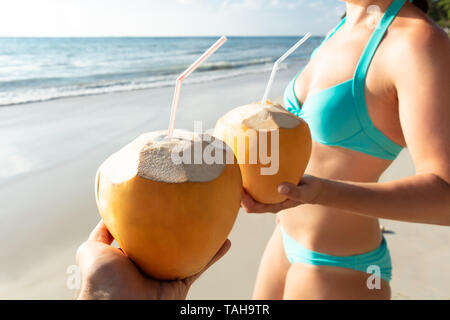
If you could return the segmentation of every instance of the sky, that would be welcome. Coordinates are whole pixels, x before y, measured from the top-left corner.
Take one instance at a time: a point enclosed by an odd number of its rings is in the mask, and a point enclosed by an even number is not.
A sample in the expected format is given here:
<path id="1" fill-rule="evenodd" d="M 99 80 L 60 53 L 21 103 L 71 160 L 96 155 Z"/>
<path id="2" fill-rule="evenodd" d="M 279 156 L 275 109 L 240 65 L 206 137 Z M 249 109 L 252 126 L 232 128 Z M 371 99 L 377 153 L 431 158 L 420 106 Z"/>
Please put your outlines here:
<path id="1" fill-rule="evenodd" d="M 310 31 L 315 35 L 324 35 L 334 26 L 345 11 L 345 3 L 339 0 L 1 0 L 0 9 L 0 36 L 7 37 L 41 37 L 45 36 L 52 37 L 62 36 L 67 37 L 130 36 L 215 36 L 224 34 L 231 36 L 300 35 Z"/>

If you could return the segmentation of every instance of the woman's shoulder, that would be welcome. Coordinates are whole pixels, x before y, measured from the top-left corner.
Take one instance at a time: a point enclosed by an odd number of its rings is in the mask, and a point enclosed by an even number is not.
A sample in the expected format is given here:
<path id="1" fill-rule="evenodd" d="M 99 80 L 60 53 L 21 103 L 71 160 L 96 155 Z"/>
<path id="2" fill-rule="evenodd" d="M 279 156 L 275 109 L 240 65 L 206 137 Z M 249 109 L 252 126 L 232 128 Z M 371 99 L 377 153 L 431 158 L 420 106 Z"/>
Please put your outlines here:
<path id="1" fill-rule="evenodd" d="M 412 82 L 423 88 L 425 84 L 431 86 L 437 86 L 436 83 L 440 86 L 448 83 L 448 74 L 450 74 L 450 41 L 447 34 L 425 14 L 420 11 L 410 7 L 403 9 L 394 21 L 389 29 L 383 49 L 384 54 L 380 56 L 382 60 L 381 66 L 384 74 L 394 87 L 398 87 L 405 83 L 411 86 Z"/>
<path id="2" fill-rule="evenodd" d="M 447 70 L 450 53 L 450 42 L 448 34 L 436 24 L 425 14 L 419 10 L 412 8 L 404 8 L 393 22 L 387 34 L 383 57 L 383 63 L 386 67 L 385 71 L 392 77 L 396 78 L 401 74 L 412 74 L 406 71 L 418 68 L 425 72 L 424 68 L 430 68 L 439 66 Z"/>
<path id="3" fill-rule="evenodd" d="M 400 50 L 404 54 L 407 49 L 409 54 L 419 54 L 430 53 L 436 49 L 443 50 L 450 50 L 450 42 L 448 34 L 434 22 L 434 21 L 421 11 L 414 8 L 405 8 L 399 17 L 395 22 L 393 26 L 393 39 L 397 45 L 398 50 Z"/>

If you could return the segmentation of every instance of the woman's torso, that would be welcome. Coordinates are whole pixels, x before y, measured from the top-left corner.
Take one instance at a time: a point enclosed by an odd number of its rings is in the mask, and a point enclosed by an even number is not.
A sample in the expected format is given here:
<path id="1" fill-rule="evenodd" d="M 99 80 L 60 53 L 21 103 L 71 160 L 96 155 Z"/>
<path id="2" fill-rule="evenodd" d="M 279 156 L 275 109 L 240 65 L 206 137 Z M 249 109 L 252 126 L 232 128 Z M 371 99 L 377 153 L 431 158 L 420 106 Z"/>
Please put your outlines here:
<path id="1" fill-rule="evenodd" d="M 281 222 L 285 230 L 295 239 L 304 246 L 315 251 L 342 256 L 363 253 L 375 249 L 381 243 L 381 234 L 378 219 L 317 205 L 304 205 L 280 212 Z M 374 29 L 367 26 L 371 24 L 360 23 L 355 27 L 344 25 L 322 46 L 304 69 L 295 82 L 295 93 L 299 104 L 323 90 L 352 79 L 362 53 Z M 424 19 L 413 9 L 408 6 L 404 6 L 393 22 L 377 49 L 366 75 L 365 88 L 365 99 L 368 113 L 373 124 L 381 133 L 397 145 L 405 146 L 399 118 L 396 91 L 389 72 L 390 56 L 405 29 L 410 28 L 409 23 L 405 17 L 412 14 Z M 314 141 L 311 158 L 306 173 L 318 177 L 339 180 L 361 182 L 376 182 L 392 161 L 337 146 L 330 146 Z"/>

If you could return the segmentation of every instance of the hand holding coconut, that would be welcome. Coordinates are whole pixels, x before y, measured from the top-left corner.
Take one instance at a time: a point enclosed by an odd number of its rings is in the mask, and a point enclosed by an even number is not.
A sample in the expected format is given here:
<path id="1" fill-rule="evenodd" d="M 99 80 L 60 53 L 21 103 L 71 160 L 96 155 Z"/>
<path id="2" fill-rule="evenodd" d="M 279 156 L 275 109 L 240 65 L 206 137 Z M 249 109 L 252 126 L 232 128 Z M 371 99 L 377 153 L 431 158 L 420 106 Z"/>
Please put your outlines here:
<path id="1" fill-rule="evenodd" d="M 83 300 L 90 299 L 118 299 L 123 300 L 127 299 L 140 300 L 162 300 L 173 299 L 180 300 L 186 298 L 189 288 L 198 277 L 225 254 L 230 247 L 231 242 L 227 239 L 210 262 L 198 273 L 185 279 L 174 281 L 161 281 L 155 280 L 144 275 L 130 260 L 121 249 L 111 246 L 113 239 L 102 220 L 92 232 L 87 241 L 80 246 L 77 253 L 77 262 L 81 270 L 82 282 L 82 286 L 78 299 Z"/>
<path id="2" fill-rule="evenodd" d="M 302 178 L 310 158 L 312 146 L 311 134 L 308 126 L 305 121 L 285 110 L 282 106 L 273 104 L 267 99 L 279 65 L 283 61 L 311 36 L 309 32 L 274 63 L 273 69 L 261 102 L 242 106 L 230 111 L 218 121 L 215 128 L 214 135 L 228 144 L 234 152 L 241 170 L 244 190 L 242 203 L 242 207 L 248 212 L 276 212 L 299 204 L 313 196 L 307 194 L 299 198 L 295 188 Z M 315 187 L 304 189 L 307 190 L 317 189 Z M 307 177 L 304 182 L 308 181 Z"/>
<path id="3" fill-rule="evenodd" d="M 250 196 L 258 202 L 268 204 L 278 204 L 286 200 L 286 196 L 278 192 L 278 186 L 285 181 L 295 185 L 299 183 L 306 169 L 310 157 L 312 145 L 310 130 L 305 121 L 290 113 L 280 106 L 267 102 L 267 104 L 250 104 L 233 109 L 218 121 L 215 128 L 214 135 L 225 142 L 233 150 L 241 170 L 244 188 Z"/>
<path id="4" fill-rule="evenodd" d="M 304 204 L 314 204 L 322 192 L 322 179 L 309 175 L 305 175 L 298 185 L 286 182 L 279 185 L 278 190 L 279 193 L 287 198 L 286 200 L 280 203 L 272 204 L 265 204 L 254 200 L 244 189 L 241 205 L 244 210 L 248 213 L 277 213 L 283 210 L 298 206 Z"/>
<path id="5" fill-rule="evenodd" d="M 227 150 L 221 141 L 204 134 L 196 134 L 182 130 L 175 130 L 171 139 L 168 139 L 165 131 L 145 133 L 108 158 L 99 168 L 96 179 L 96 199 L 99 212 L 106 226 L 125 253 L 146 274 L 159 280 L 174 280 L 187 278 L 197 273 L 205 267 L 225 241 L 233 226 L 240 206 L 242 191 L 242 180 L 238 165 L 234 163 L 226 163 Z M 214 162 L 219 156 L 221 161 Z"/>

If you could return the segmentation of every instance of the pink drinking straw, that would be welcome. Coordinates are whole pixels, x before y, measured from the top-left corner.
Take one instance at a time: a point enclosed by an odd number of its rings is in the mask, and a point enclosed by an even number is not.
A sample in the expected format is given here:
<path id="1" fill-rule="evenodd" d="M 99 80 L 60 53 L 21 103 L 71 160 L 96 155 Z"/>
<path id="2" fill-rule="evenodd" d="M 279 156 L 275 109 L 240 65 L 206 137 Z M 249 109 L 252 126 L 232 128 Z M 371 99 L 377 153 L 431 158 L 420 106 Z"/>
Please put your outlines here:
<path id="1" fill-rule="evenodd" d="M 188 68 L 176 79 L 175 93 L 173 99 L 170 119 L 168 133 L 168 138 L 171 139 L 173 134 L 176 116 L 179 100 L 181 89 L 182 82 L 201 64 L 218 49 L 227 41 L 227 37 L 223 36 L 215 43 L 201 56 Z"/>
<path id="2" fill-rule="evenodd" d="M 263 104 L 267 103 L 267 99 L 274 80 L 276 74 L 279 68 L 279 65 L 290 55 L 307 40 L 308 40 L 311 35 L 311 33 L 309 32 L 293 46 L 274 63 L 271 75 L 270 76 L 264 95 L 261 101 L 262 105 Z"/>

